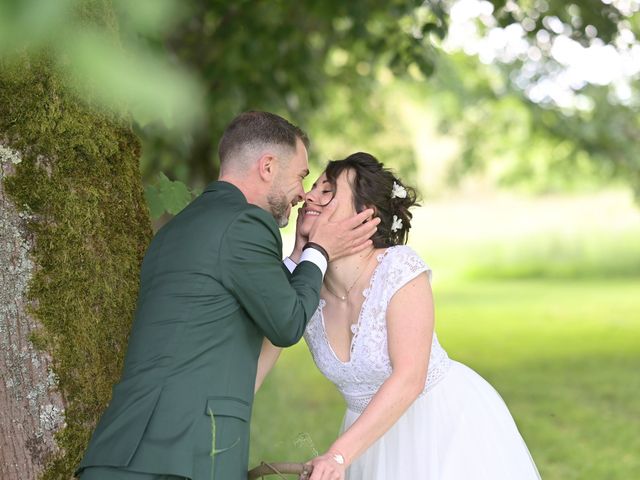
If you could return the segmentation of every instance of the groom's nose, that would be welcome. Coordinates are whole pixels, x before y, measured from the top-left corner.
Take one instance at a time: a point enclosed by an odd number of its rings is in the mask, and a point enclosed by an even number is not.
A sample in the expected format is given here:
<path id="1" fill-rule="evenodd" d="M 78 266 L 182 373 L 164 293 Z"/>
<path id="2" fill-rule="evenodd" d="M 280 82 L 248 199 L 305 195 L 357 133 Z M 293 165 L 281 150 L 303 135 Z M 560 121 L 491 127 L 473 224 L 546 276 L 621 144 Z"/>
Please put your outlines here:
<path id="1" fill-rule="evenodd" d="M 299 188 L 297 194 L 296 201 L 301 202 L 299 201 L 304 201 L 306 194 L 304 190 L 304 185 L 303 187 L 302 182 L 299 186 Z"/>
<path id="2" fill-rule="evenodd" d="M 303 188 L 301 186 L 300 188 L 293 199 L 292 202 L 294 205 L 300 202 L 304 201 L 305 197 L 305 193 Z"/>

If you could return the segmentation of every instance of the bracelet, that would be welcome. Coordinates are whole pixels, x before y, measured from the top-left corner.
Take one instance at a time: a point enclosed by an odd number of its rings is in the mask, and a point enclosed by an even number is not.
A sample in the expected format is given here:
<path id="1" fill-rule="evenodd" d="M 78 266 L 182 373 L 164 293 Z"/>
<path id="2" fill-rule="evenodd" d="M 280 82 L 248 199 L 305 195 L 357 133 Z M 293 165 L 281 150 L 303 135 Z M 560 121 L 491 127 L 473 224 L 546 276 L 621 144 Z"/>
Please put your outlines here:
<path id="1" fill-rule="evenodd" d="M 327 452 L 327 454 L 331 454 L 331 458 L 338 464 L 342 466 L 345 466 L 345 459 L 341 452 L 340 451 L 330 448 Z"/>
<path id="2" fill-rule="evenodd" d="M 312 242 L 308 242 L 303 246 L 303 251 L 307 249 L 308 248 L 313 248 L 320 252 L 325 258 L 328 264 L 329 262 L 329 256 L 326 250 L 320 245 L 316 243 Z"/>

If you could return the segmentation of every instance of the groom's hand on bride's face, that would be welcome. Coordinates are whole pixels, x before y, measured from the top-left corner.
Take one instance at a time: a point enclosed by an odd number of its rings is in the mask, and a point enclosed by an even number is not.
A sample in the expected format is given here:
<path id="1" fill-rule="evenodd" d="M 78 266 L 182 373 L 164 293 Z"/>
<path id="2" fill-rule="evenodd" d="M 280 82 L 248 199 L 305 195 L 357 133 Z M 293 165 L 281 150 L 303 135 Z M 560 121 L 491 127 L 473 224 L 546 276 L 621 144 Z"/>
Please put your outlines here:
<path id="1" fill-rule="evenodd" d="M 338 203 L 334 198 L 323 210 L 311 230 L 308 240 L 322 246 L 327 252 L 331 261 L 339 258 L 357 253 L 372 245 L 371 237 L 376 231 L 381 219 L 374 217 L 374 209 L 367 209 L 347 219 L 336 221 L 332 220 Z"/>

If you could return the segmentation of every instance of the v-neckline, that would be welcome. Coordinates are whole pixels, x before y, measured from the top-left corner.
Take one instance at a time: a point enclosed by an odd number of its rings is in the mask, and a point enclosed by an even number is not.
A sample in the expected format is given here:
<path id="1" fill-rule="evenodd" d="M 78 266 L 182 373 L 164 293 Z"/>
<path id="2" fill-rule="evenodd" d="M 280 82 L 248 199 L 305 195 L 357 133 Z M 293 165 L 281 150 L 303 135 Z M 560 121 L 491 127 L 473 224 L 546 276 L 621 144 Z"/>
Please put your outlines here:
<path id="1" fill-rule="evenodd" d="M 325 300 L 321 298 L 319 310 L 321 327 L 324 339 L 329 350 L 335 359 L 342 365 L 349 365 L 353 359 L 355 341 L 360 332 L 362 321 L 362 316 L 369 297 L 378 271 L 389 251 L 398 246 L 396 245 L 387 248 L 384 252 L 377 254 L 376 259 L 378 263 L 374 269 L 369 280 L 369 284 L 367 288 L 362 291 L 362 295 L 365 297 L 362 303 L 359 311 L 357 323 L 352 325 L 356 325 L 356 330 L 351 339 L 349 351 L 349 358 L 346 362 L 341 360 L 336 353 L 331 344 L 326 330 L 323 309 L 326 304 Z"/>

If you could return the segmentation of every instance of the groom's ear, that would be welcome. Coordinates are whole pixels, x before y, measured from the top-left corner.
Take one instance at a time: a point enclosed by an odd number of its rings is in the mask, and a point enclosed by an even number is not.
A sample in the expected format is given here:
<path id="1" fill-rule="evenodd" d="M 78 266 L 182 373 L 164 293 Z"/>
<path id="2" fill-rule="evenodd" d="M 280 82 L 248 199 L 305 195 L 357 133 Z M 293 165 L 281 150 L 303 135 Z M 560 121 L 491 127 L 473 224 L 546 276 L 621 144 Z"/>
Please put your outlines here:
<path id="1" fill-rule="evenodd" d="M 263 154 L 258 161 L 258 172 L 262 180 L 268 183 L 271 183 L 275 177 L 277 168 L 277 162 L 275 157 L 271 154 Z"/>

